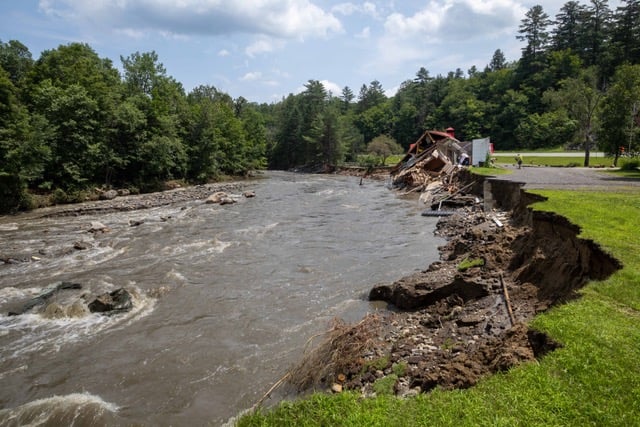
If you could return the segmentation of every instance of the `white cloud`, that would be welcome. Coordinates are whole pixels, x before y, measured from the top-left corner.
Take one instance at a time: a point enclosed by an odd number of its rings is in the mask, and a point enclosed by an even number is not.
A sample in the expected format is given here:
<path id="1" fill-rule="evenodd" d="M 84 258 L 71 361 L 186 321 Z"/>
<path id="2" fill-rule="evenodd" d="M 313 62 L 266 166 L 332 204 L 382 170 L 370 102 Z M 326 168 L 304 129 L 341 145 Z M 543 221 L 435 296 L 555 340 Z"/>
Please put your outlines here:
<path id="1" fill-rule="evenodd" d="M 339 33 L 343 31 L 341 22 L 332 14 L 326 12 L 308 0 L 244 0 L 240 1 L 208 0 L 143 0 L 139 1 L 127 0 L 40 0 L 39 8 L 47 14 L 63 17 L 76 23 L 112 29 L 162 32 L 186 35 L 215 35 L 236 33 L 263 34 L 285 38 L 324 37 L 332 33 Z"/>
<path id="2" fill-rule="evenodd" d="M 418 36 L 433 35 L 438 34 L 441 30 L 446 17 L 446 10 L 451 6 L 447 5 L 439 5 L 433 2 L 424 9 L 419 11 L 412 16 L 408 16 L 398 13 L 393 13 L 387 17 L 384 26 L 386 35 L 397 38 L 406 39 Z M 454 32 L 458 29 L 452 26 L 451 32 Z"/>
<path id="3" fill-rule="evenodd" d="M 245 48 L 245 52 L 248 56 L 252 58 L 260 54 L 268 53 L 280 49 L 284 46 L 284 42 L 271 39 L 265 37 L 261 37 Z"/>
<path id="4" fill-rule="evenodd" d="M 256 72 L 249 72 L 240 78 L 241 81 L 254 81 L 258 80 L 262 78 L 262 73 L 258 71 Z"/>
<path id="5" fill-rule="evenodd" d="M 218 56 L 223 57 L 229 56 L 230 54 L 230 53 L 227 49 L 223 49 L 218 52 Z"/>
<path id="6" fill-rule="evenodd" d="M 375 3 L 367 1 L 361 4 L 357 4 L 350 2 L 334 5 L 331 9 L 332 12 L 341 14 L 345 16 L 349 16 L 358 13 L 370 16 L 374 18 L 379 18 L 379 12 Z"/>
<path id="7" fill-rule="evenodd" d="M 519 0 L 431 0 L 421 8 L 410 13 L 394 12 L 387 16 L 384 22 L 384 34 L 376 40 L 377 54 L 367 66 L 380 68 L 389 72 L 398 71 L 405 67 L 421 63 L 429 67 L 445 68 L 448 64 L 450 70 L 459 67 L 463 67 L 470 61 L 485 56 L 485 50 L 494 51 L 507 41 L 503 37 L 515 38 L 518 26 L 527 9 L 522 6 Z M 485 63 L 475 64 L 481 69 L 491 58 L 486 57 Z"/>
<path id="8" fill-rule="evenodd" d="M 335 83 L 327 80 L 320 80 L 321 83 L 325 89 L 326 90 L 331 93 L 334 97 L 339 96 L 341 95 L 342 91 L 342 87 Z"/>

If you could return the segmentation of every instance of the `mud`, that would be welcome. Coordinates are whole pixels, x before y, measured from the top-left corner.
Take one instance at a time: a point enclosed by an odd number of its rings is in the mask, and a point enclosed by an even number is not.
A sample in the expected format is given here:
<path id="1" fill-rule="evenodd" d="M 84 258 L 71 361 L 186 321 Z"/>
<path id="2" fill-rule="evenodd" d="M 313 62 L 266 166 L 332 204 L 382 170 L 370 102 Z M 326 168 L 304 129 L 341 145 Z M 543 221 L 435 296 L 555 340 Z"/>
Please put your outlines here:
<path id="1" fill-rule="evenodd" d="M 439 221 L 436 234 L 446 238 L 448 243 L 440 248 L 441 260 L 433 263 L 424 270 L 391 283 L 378 284 L 370 291 L 370 299 L 385 301 L 388 308 L 368 316 L 356 325 L 334 324 L 323 340 L 292 372 L 290 383 L 299 388 L 327 388 L 339 383 L 343 389 L 360 390 L 366 395 L 373 393 L 384 377 L 389 377 L 395 394 L 405 396 L 429 391 L 436 387 L 447 389 L 472 387 L 483 377 L 538 358 L 562 345 L 540 332 L 531 329 L 527 324 L 537 314 L 579 296 L 578 290 L 589 281 L 603 279 L 621 267 L 620 263 L 605 252 L 594 242 L 577 237 L 580 229 L 563 218 L 552 213 L 533 211 L 527 206 L 536 198 L 522 191 L 519 184 L 501 182 L 493 188 L 492 202 L 501 209 L 466 208 Z M 480 182 L 473 186 L 478 195 L 485 185 Z"/>

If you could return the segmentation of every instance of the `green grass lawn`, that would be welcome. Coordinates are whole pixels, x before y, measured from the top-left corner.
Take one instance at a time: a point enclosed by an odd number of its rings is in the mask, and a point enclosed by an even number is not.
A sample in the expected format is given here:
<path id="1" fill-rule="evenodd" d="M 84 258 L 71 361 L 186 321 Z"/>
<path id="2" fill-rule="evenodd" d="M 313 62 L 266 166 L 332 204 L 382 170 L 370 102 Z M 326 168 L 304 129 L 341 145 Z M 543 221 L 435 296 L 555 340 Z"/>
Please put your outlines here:
<path id="1" fill-rule="evenodd" d="M 640 192 L 585 192 L 544 190 L 535 192 L 550 197 L 548 201 L 536 204 L 535 209 L 555 211 L 582 227 L 582 237 L 594 240 L 623 263 L 624 268 L 604 281 L 590 283 L 584 288 L 580 299 L 554 309 L 535 318 L 532 326 L 548 333 L 565 346 L 547 355 L 539 362 L 526 364 L 504 373 L 487 378 L 472 389 L 447 392 L 438 390 L 405 400 L 389 396 L 367 399 L 356 393 L 333 395 L 319 393 L 298 401 L 282 403 L 277 409 L 243 417 L 237 424 L 241 426 L 523 426 L 640 426 Z"/>
<path id="2" fill-rule="evenodd" d="M 486 176 L 493 176 L 513 173 L 513 171 L 511 170 L 499 167 L 478 167 L 474 166 L 470 168 L 474 174 Z"/>
<path id="3" fill-rule="evenodd" d="M 565 167 L 572 167 L 583 166 L 584 162 L 584 156 L 561 157 L 537 156 L 534 154 L 528 154 L 523 156 L 523 165 L 542 166 Z M 590 157 L 590 167 L 610 167 L 613 163 L 613 157 Z M 515 159 L 511 156 L 502 156 L 499 154 L 493 156 L 498 164 L 515 164 Z"/>

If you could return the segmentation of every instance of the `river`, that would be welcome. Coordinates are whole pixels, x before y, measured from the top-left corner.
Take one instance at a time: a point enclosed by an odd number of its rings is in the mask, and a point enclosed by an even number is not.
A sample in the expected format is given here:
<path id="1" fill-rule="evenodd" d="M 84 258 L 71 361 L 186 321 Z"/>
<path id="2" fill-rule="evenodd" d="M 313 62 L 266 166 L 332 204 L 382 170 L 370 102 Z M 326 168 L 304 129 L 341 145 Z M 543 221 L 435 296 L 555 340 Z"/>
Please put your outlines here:
<path id="1" fill-rule="evenodd" d="M 372 284 L 392 281 L 427 266 L 438 257 L 437 246 L 443 242 L 432 235 L 437 218 L 421 217 L 422 208 L 415 199 L 403 199 L 387 188 L 386 183 L 350 177 L 269 172 L 266 178 L 247 183 L 257 195 L 232 205 L 209 205 L 197 200 L 144 210 L 69 217 L 43 217 L 38 211 L 0 218 L 0 254 L 21 252 L 39 255 L 31 262 L 0 265 L 0 425 L 221 425 L 252 405 L 300 358 L 307 339 L 327 328 L 334 316 L 355 322 L 378 307 L 365 300 Z M 63 308 L 98 294 L 125 286 L 134 296 L 134 308 L 129 313 L 107 316 L 94 313 L 58 318 L 45 317 L 37 308 L 19 316 L 8 316 L 9 311 L 63 281 L 82 284 L 83 290 L 61 290 L 53 300 Z M 111 229 L 106 234 L 87 233 L 92 221 L 99 221 Z M 72 249 L 80 241 L 86 250 Z"/>

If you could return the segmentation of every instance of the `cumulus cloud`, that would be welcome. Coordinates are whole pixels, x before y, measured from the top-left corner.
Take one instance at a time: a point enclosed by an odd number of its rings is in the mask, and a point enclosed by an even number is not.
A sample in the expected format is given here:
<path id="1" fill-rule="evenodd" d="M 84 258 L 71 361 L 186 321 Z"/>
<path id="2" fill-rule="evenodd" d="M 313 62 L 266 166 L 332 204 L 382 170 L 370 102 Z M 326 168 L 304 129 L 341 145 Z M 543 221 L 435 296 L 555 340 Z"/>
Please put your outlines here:
<path id="1" fill-rule="evenodd" d="M 245 53 L 250 57 L 254 57 L 260 54 L 269 53 L 274 51 L 283 47 L 284 43 L 283 42 L 264 37 L 255 40 L 255 41 L 245 48 Z"/>
<path id="2" fill-rule="evenodd" d="M 388 16 L 384 25 L 386 36 L 402 39 L 408 39 L 418 36 L 429 36 L 430 41 L 439 41 L 446 37 L 448 40 L 479 36 L 486 38 L 502 34 L 506 31 L 512 32 L 517 26 L 527 10 L 517 0 L 433 0 L 412 15 L 404 15 L 400 13 L 393 13 Z"/>
<path id="3" fill-rule="evenodd" d="M 358 13 L 364 14 L 375 18 L 379 18 L 379 12 L 377 6 L 373 3 L 367 1 L 361 4 L 357 4 L 350 2 L 334 5 L 331 9 L 332 12 L 341 14 L 347 16 L 352 15 Z"/>
<path id="4" fill-rule="evenodd" d="M 332 82 L 328 80 L 321 80 L 320 83 L 322 84 L 326 91 L 331 93 L 334 97 L 339 96 L 340 96 L 342 92 L 342 88 L 336 83 Z"/>
<path id="5" fill-rule="evenodd" d="M 244 0 L 240 1 L 208 0 L 40 0 L 40 9 L 47 14 L 61 17 L 74 22 L 101 26 L 108 29 L 161 32 L 186 35 L 216 35 L 234 33 L 263 34 L 284 38 L 325 37 L 331 33 L 339 33 L 343 31 L 340 21 L 331 13 L 326 12 L 308 0 Z"/>
<path id="6" fill-rule="evenodd" d="M 384 22 L 384 34 L 377 39 L 377 66 L 390 70 L 399 70 L 404 64 L 421 62 L 425 64 L 441 63 L 443 59 L 461 51 L 451 51 L 452 47 L 459 46 L 461 50 L 472 46 L 485 46 L 493 52 L 503 41 L 504 36 L 514 37 L 518 26 L 527 9 L 521 4 L 521 0 L 431 0 L 412 13 L 393 12 L 387 16 Z M 485 52 L 467 52 L 465 57 L 476 56 Z M 465 65 L 458 62 L 457 65 Z"/>
<path id="7" fill-rule="evenodd" d="M 258 71 L 259 72 L 249 72 L 240 78 L 241 81 L 254 81 L 258 80 L 262 78 L 262 73 Z"/>

